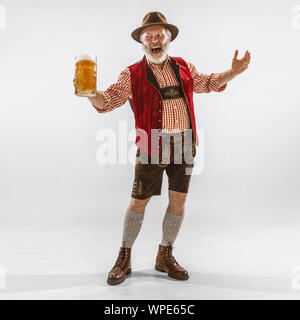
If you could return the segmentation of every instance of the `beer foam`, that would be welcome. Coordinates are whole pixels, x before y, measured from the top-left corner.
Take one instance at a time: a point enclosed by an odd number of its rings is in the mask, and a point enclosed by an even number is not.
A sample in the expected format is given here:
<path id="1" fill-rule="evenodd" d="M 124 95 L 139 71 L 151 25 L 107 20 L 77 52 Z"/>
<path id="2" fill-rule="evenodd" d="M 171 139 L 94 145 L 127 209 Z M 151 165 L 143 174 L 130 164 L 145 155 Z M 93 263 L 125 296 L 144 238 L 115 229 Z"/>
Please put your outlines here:
<path id="1" fill-rule="evenodd" d="M 96 63 L 96 56 L 94 54 L 88 53 L 82 53 L 77 55 L 76 56 L 76 62 L 79 61 L 84 60 L 88 60 L 92 61 Z"/>

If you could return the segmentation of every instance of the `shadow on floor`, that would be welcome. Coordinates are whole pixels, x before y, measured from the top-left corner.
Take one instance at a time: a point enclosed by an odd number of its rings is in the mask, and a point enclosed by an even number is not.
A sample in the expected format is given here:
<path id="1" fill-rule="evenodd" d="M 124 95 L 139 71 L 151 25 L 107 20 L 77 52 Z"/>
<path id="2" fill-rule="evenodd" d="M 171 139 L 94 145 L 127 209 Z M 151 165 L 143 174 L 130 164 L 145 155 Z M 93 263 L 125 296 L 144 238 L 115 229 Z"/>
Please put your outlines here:
<path id="1" fill-rule="evenodd" d="M 246 275 L 218 274 L 214 274 L 194 272 L 189 272 L 190 276 L 189 280 L 181 281 L 168 277 L 166 273 L 159 272 L 153 269 L 144 269 L 146 270 L 134 271 L 128 276 L 125 281 L 116 287 L 126 287 L 135 282 L 145 282 L 149 281 L 153 282 L 168 281 L 196 286 L 221 288 L 261 292 L 300 294 L 293 289 L 291 284 L 292 278 L 288 277 L 244 276 Z M 96 285 L 111 288 L 116 286 L 111 286 L 106 283 L 107 272 L 103 273 L 91 274 L 68 274 L 14 275 L 6 275 L 5 280 L 5 289 L 0 289 L 0 293 L 6 293 L 26 291 L 33 291 L 57 289 L 63 289 L 79 287 L 90 285 Z"/>

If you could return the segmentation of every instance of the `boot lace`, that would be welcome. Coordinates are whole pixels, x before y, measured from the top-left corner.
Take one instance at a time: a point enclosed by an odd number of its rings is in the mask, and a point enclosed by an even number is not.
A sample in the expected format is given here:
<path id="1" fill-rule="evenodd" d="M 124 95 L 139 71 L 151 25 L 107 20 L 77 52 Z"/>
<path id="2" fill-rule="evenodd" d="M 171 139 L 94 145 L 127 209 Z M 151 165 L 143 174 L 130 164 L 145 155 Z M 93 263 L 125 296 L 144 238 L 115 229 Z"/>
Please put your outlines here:
<path id="1" fill-rule="evenodd" d="M 121 248 L 117 259 L 113 267 L 113 268 L 118 267 L 122 268 L 124 265 L 127 259 L 126 260 L 127 256 L 127 250 L 126 252 L 125 248 Z"/>
<path id="2" fill-rule="evenodd" d="M 167 256 L 169 261 L 173 264 L 179 265 L 179 264 L 173 255 L 172 250 L 175 247 L 170 247 L 172 246 L 168 247 L 167 246 L 166 255 Z"/>

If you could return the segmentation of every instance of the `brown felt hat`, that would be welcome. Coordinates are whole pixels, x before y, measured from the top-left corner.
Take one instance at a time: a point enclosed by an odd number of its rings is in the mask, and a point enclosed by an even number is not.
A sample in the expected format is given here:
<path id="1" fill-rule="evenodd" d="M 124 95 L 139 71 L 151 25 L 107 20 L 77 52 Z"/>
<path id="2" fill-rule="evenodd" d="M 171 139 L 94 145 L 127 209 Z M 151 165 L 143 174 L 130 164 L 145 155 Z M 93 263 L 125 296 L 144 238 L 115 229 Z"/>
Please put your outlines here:
<path id="1" fill-rule="evenodd" d="M 148 12 L 144 17 L 142 22 L 142 26 L 134 30 L 131 34 L 132 38 L 137 41 L 141 43 L 140 38 L 140 34 L 142 30 L 143 29 L 149 26 L 158 25 L 163 25 L 167 27 L 170 31 L 172 35 L 171 37 L 171 41 L 173 41 L 176 37 L 179 31 L 177 27 L 173 25 L 168 23 L 165 17 L 162 13 L 158 12 Z"/>

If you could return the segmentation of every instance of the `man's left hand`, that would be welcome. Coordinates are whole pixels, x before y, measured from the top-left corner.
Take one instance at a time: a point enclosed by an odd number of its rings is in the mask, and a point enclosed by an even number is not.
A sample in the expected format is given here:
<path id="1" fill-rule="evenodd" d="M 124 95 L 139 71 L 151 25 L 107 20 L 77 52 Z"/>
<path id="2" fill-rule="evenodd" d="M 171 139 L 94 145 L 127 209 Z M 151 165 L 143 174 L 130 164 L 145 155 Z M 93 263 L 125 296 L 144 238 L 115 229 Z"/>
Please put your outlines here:
<path id="1" fill-rule="evenodd" d="M 237 75 L 241 73 L 247 69 L 250 62 L 250 52 L 247 50 L 244 55 L 241 59 L 237 59 L 238 54 L 238 50 L 236 50 L 232 62 L 232 70 L 235 75 Z"/>

